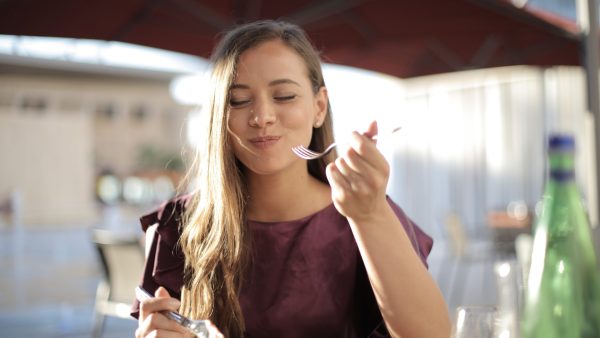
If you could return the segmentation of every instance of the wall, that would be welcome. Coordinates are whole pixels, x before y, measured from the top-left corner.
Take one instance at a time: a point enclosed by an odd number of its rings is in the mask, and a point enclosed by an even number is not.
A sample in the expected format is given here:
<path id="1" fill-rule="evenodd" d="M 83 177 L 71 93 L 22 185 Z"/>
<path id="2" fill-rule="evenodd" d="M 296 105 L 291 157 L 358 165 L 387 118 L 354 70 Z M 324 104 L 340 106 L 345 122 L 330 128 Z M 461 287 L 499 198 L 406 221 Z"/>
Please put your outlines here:
<path id="1" fill-rule="evenodd" d="M 132 174 L 141 169 L 139 163 L 140 148 L 148 145 L 162 152 L 178 155 L 185 141 L 184 122 L 189 108 L 178 105 L 170 98 L 167 81 L 60 74 L 0 74 L 0 204 L 15 188 L 20 192 L 22 203 L 21 221 L 27 225 L 41 227 L 59 224 L 66 226 L 71 225 L 89 224 L 96 221 L 98 216 L 94 192 L 96 175 L 102 170 L 108 169 L 122 177 Z"/>

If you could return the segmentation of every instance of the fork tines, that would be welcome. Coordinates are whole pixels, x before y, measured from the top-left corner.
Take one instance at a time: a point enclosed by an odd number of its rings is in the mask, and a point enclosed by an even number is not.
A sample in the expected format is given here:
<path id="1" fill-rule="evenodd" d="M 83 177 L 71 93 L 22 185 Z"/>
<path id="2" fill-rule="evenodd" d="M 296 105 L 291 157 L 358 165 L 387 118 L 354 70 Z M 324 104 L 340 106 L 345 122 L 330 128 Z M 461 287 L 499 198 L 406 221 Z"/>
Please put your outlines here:
<path id="1" fill-rule="evenodd" d="M 312 159 L 316 158 L 320 156 L 320 153 L 318 153 L 307 148 L 303 146 L 297 146 L 292 148 L 292 151 L 298 156 L 304 159 Z"/>

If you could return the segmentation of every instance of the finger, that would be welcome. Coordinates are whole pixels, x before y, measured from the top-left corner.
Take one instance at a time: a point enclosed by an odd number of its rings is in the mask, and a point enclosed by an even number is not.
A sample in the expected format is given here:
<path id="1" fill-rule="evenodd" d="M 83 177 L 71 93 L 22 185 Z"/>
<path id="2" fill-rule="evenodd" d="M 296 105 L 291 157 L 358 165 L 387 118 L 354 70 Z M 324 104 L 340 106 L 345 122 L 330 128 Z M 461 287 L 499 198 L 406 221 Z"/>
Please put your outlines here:
<path id="1" fill-rule="evenodd" d="M 345 157 L 338 157 L 335 161 L 335 166 L 345 179 L 349 186 L 351 190 L 356 191 L 360 190 L 360 187 L 363 185 L 364 179 L 361 174 L 355 171 L 350 167 L 346 161 Z"/>
<path id="2" fill-rule="evenodd" d="M 153 331 L 170 332 L 174 332 L 180 335 L 188 332 L 189 331 L 175 321 L 168 318 L 161 313 L 154 312 L 148 315 L 139 325 L 138 329 L 142 336 L 144 337 L 151 333 L 157 333 Z"/>
<path id="3" fill-rule="evenodd" d="M 157 290 L 155 292 L 155 297 L 158 298 L 166 298 L 171 297 L 167 289 L 161 286 L 159 286 Z"/>
<path id="4" fill-rule="evenodd" d="M 145 320 L 146 317 L 152 313 L 164 311 L 177 311 L 180 306 L 180 301 L 174 298 L 170 297 L 167 290 L 161 287 L 155 292 L 156 296 L 157 297 L 146 300 L 140 302 L 140 314 L 139 318 L 140 322 Z"/>
<path id="5" fill-rule="evenodd" d="M 357 179 L 360 174 L 354 171 L 348 164 L 345 156 L 341 156 L 341 157 L 336 158 L 334 162 L 336 167 L 338 170 L 348 182 L 352 182 L 352 181 Z"/>
<path id="6" fill-rule="evenodd" d="M 195 338 L 196 336 L 192 333 L 188 331 L 185 333 L 171 331 L 159 329 L 160 330 L 155 330 L 144 334 L 140 332 L 138 334 L 138 330 L 136 330 L 136 338 L 145 338 L 143 337 L 154 338 L 158 337 L 163 338 Z"/>
<path id="7" fill-rule="evenodd" d="M 350 147 L 354 148 L 358 153 L 362 155 L 367 154 L 372 151 L 376 149 L 376 144 L 374 140 L 368 136 L 357 132 L 353 131 L 350 136 L 349 143 Z"/>
<path id="8" fill-rule="evenodd" d="M 209 333 L 209 337 L 212 338 L 224 338 L 224 336 L 219 330 L 211 321 L 207 321 L 208 323 L 207 328 Z"/>
<path id="9" fill-rule="evenodd" d="M 363 162 L 363 168 L 359 171 L 356 170 L 349 165 L 346 157 L 341 157 L 335 160 L 336 166 L 348 183 L 352 192 L 362 195 L 370 195 L 380 187 L 378 177 L 382 176 L 372 168 L 371 168 L 361 160 L 358 161 Z"/>
<path id="10" fill-rule="evenodd" d="M 349 149 L 346 154 L 344 154 L 345 163 L 349 166 L 351 170 L 359 175 L 366 185 L 376 188 L 380 188 L 386 186 L 390 175 L 390 166 L 386 159 L 383 157 L 378 162 L 376 167 L 366 161 L 352 149 Z"/>
<path id="11" fill-rule="evenodd" d="M 156 312 L 169 311 L 176 311 L 179 309 L 180 303 L 177 299 L 161 297 L 162 298 L 156 298 L 145 300 L 140 303 L 140 320 L 144 321 L 143 320 L 149 315 Z"/>
<path id="12" fill-rule="evenodd" d="M 354 150 L 361 158 L 375 168 L 385 167 L 386 161 L 384 156 L 377 148 L 375 143 L 370 139 L 366 136 L 353 132 L 349 142 L 350 148 Z"/>
<path id="13" fill-rule="evenodd" d="M 350 146 L 341 156 L 344 160 L 346 164 L 350 169 L 358 174 L 363 177 L 369 177 L 375 173 L 376 169 L 359 154 L 352 148 Z"/>
<path id="14" fill-rule="evenodd" d="M 373 120 L 375 121 L 371 121 L 368 126 L 366 131 L 362 133 L 362 134 L 371 139 L 376 135 L 378 134 L 378 128 L 377 121 Z"/>
<path id="15" fill-rule="evenodd" d="M 343 191 L 350 189 L 350 184 L 342 174 L 339 170 L 334 161 L 326 167 L 326 175 L 330 184 L 332 187 L 332 193 L 338 194 Z"/>

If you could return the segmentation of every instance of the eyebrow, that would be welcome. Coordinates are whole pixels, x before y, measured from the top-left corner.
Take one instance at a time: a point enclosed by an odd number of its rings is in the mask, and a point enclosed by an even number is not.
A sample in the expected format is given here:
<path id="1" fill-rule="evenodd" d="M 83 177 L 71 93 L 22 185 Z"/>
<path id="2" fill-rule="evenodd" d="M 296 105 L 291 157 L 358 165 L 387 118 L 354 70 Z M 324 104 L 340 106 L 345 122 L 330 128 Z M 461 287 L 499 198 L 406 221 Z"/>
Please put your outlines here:
<path id="1" fill-rule="evenodd" d="M 285 78 L 283 79 L 279 79 L 271 81 L 268 85 L 273 86 L 281 84 L 292 84 L 297 86 L 300 87 L 299 83 L 295 81 L 290 79 Z M 235 84 L 235 83 L 230 86 L 230 90 L 237 89 L 247 89 L 251 88 L 248 85 L 244 84 Z"/>

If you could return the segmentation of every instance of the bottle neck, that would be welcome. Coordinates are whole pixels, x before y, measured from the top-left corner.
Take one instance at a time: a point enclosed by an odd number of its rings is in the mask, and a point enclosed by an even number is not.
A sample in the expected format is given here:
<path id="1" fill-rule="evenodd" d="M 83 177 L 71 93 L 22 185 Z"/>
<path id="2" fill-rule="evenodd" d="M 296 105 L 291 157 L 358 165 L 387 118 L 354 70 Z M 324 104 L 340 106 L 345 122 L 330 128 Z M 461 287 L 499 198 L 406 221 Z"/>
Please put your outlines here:
<path id="1" fill-rule="evenodd" d="M 572 151 L 562 151 L 550 151 L 549 155 L 550 175 L 551 179 L 559 181 L 567 181 L 574 180 L 574 157 Z"/>

